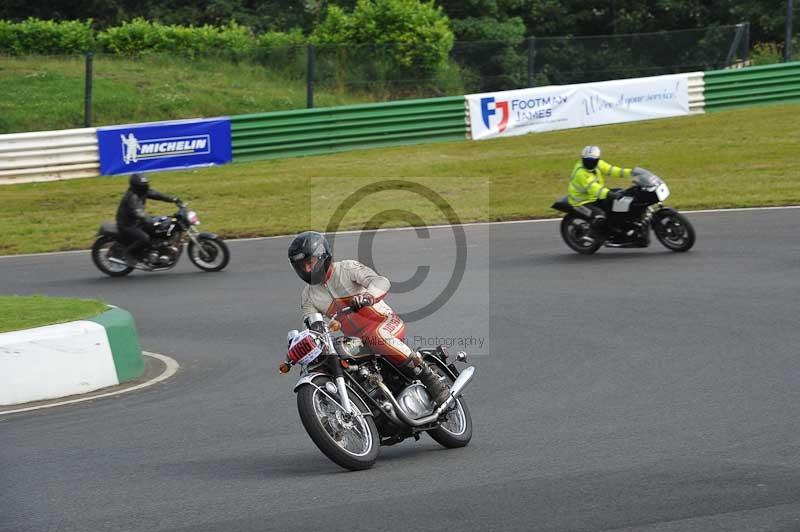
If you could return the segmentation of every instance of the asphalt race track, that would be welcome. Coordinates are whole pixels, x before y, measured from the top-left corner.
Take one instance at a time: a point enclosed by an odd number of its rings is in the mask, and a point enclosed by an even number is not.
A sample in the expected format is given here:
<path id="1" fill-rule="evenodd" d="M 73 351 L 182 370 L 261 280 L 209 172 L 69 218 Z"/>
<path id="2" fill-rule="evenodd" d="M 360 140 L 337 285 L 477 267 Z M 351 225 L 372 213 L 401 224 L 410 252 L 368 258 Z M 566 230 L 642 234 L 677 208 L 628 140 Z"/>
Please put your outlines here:
<path id="1" fill-rule="evenodd" d="M 563 246 L 554 222 L 467 227 L 469 253 L 464 280 L 444 307 L 409 327 L 410 334 L 488 338 L 471 360 L 478 372 L 466 395 L 475 425 L 473 441 L 466 449 L 445 451 L 428 437 L 384 448 L 373 470 L 349 474 L 328 461 L 315 447 L 299 423 L 292 387 L 298 375 L 280 376 L 275 369 L 284 353 L 286 330 L 298 327 L 297 307 L 301 285 L 286 261 L 287 238 L 233 242 L 230 268 L 219 274 L 200 273 L 184 258 L 175 271 L 110 280 L 94 269 L 87 252 L 0 259 L 0 293 L 99 296 L 134 313 L 145 349 L 174 357 L 182 367 L 174 378 L 142 391 L 87 403 L 0 417 L 0 531 L 201 531 L 490 530 L 761 531 L 800 530 L 800 333 L 798 322 L 800 287 L 800 209 L 689 214 L 699 237 L 693 251 L 675 255 L 656 243 L 646 250 L 602 250 L 593 257 L 580 257 Z M 420 263 L 432 265 L 427 287 L 390 297 L 389 303 L 401 314 L 428 301 L 450 278 L 449 260 L 453 231 L 439 227 L 423 238 L 411 231 L 381 232 L 375 238 L 376 267 L 394 280 L 408 279 Z M 336 237 L 337 257 L 353 255 L 358 234 Z"/>

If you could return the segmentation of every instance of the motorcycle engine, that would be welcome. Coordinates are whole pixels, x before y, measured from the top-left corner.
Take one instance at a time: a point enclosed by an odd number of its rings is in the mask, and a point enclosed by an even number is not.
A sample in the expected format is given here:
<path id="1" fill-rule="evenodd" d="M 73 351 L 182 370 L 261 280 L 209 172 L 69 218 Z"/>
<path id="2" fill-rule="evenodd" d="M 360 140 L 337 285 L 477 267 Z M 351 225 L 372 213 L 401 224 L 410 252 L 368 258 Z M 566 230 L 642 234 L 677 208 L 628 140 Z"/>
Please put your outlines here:
<path id="1" fill-rule="evenodd" d="M 156 265 L 165 265 L 174 263 L 178 258 L 180 248 L 176 245 L 170 242 L 162 242 L 158 247 L 151 252 L 150 259 L 151 264 Z"/>
<path id="2" fill-rule="evenodd" d="M 410 385 L 403 390 L 397 397 L 398 402 L 408 416 L 414 419 L 417 419 L 431 414 L 434 410 L 434 406 L 427 391 L 423 385 L 417 382 Z"/>

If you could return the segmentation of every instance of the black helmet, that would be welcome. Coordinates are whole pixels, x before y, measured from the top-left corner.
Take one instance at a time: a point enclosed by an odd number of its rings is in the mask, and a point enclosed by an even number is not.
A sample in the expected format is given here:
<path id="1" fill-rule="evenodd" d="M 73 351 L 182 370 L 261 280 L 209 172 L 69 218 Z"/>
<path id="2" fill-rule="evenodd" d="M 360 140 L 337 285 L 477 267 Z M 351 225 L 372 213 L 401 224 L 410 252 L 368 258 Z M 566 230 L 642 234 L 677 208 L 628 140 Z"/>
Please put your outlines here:
<path id="1" fill-rule="evenodd" d="M 288 257 L 295 271 L 302 280 L 312 285 L 321 284 L 332 262 L 332 250 L 326 238 L 320 232 L 306 231 L 296 236 L 288 248 Z"/>
<path id="2" fill-rule="evenodd" d="M 586 146 L 582 152 L 582 163 L 583 167 L 589 170 L 594 170 L 599 162 L 601 155 L 601 149 L 597 146 Z"/>
<path id="3" fill-rule="evenodd" d="M 130 176 L 129 182 L 129 186 L 131 190 L 140 195 L 146 194 L 149 188 L 149 180 L 145 174 L 135 173 Z"/>

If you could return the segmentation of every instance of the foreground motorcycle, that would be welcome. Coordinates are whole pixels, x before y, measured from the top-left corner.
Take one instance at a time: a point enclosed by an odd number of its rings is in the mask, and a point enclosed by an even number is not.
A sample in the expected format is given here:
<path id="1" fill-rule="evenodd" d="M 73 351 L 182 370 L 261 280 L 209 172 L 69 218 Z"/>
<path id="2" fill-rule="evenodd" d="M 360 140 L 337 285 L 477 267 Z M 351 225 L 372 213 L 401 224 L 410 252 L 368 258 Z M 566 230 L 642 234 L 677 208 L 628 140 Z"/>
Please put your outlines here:
<path id="1" fill-rule="evenodd" d="M 306 431 L 317 446 L 329 459 L 346 469 L 357 470 L 370 468 L 376 462 L 379 446 L 396 444 L 409 437 L 419 438 L 421 432 L 426 432 L 437 442 L 447 448 L 466 447 L 472 436 L 472 420 L 461 393 L 472 378 L 475 369 L 471 366 L 459 371 L 452 362 L 448 363 L 448 353 L 444 347 L 418 351 L 432 367 L 450 386 L 450 397 L 440 406 L 435 408 L 425 387 L 418 381 L 412 381 L 390 363 L 377 356 L 358 338 L 335 336 L 321 314 L 314 314 L 309 322 L 312 327 L 302 332 L 295 330 L 289 332 L 290 343 L 286 361 L 280 365 L 280 373 L 288 373 L 293 365 L 301 366 L 301 377 L 295 386 L 299 414 Z M 349 307 L 331 317 L 332 322 L 340 315 L 353 311 Z M 460 351 L 455 360 L 466 363 L 466 354 Z"/>
<path id="2" fill-rule="evenodd" d="M 565 243 L 576 252 L 583 254 L 593 254 L 600 246 L 624 248 L 649 246 L 649 232 L 651 228 L 660 242 L 668 249 L 677 252 L 684 252 L 689 250 L 695 242 L 694 228 L 686 217 L 674 209 L 664 207 L 663 202 L 671 193 L 663 180 L 648 170 L 637 168 L 632 186 L 622 192 L 622 196 L 613 201 L 611 211 L 606 213 L 607 221 L 599 227 L 593 226 L 592 211 L 584 206 L 574 206 L 569 203 L 566 195 L 558 199 L 551 207 L 567 214 L 561 221 L 561 235 Z"/>
<path id="3" fill-rule="evenodd" d="M 192 264 L 205 271 L 220 271 L 228 264 L 230 255 L 227 245 L 213 233 L 199 232 L 195 226 L 200 224 L 196 212 L 187 210 L 187 204 L 180 203 L 178 212 L 171 216 L 152 217 L 149 231 L 151 238 L 151 245 L 135 267 L 130 265 L 125 261 L 125 250 L 127 245 L 114 222 L 103 222 L 98 231 L 98 237 L 92 246 L 91 255 L 94 263 L 100 271 L 112 277 L 125 276 L 135 269 L 147 271 L 161 271 L 171 269 L 176 265 L 186 243 L 188 242 L 188 254 Z"/>

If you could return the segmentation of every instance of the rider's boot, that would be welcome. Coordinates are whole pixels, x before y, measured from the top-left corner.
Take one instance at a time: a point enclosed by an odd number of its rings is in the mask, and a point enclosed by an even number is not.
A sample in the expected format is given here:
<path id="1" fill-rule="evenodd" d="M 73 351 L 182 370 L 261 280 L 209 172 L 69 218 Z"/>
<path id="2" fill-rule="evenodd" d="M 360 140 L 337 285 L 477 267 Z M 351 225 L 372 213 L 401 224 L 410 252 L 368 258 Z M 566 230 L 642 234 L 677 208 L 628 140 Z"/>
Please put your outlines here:
<path id="1" fill-rule="evenodd" d="M 596 239 L 601 238 L 607 227 L 607 218 L 605 214 L 599 213 L 594 213 L 590 220 L 590 234 L 580 238 L 582 242 L 588 245 L 592 244 Z"/>
<path id="2" fill-rule="evenodd" d="M 426 388 L 432 400 L 437 407 L 444 403 L 448 398 L 450 394 L 449 386 L 444 382 L 439 374 L 433 371 L 428 363 L 422 360 L 418 366 L 413 370 L 415 374 Z"/>
<path id="3" fill-rule="evenodd" d="M 134 268 L 138 265 L 140 261 L 137 257 L 130 253 L 126 253 L 125 256 L 125 261 L 128 266 Z"/>

